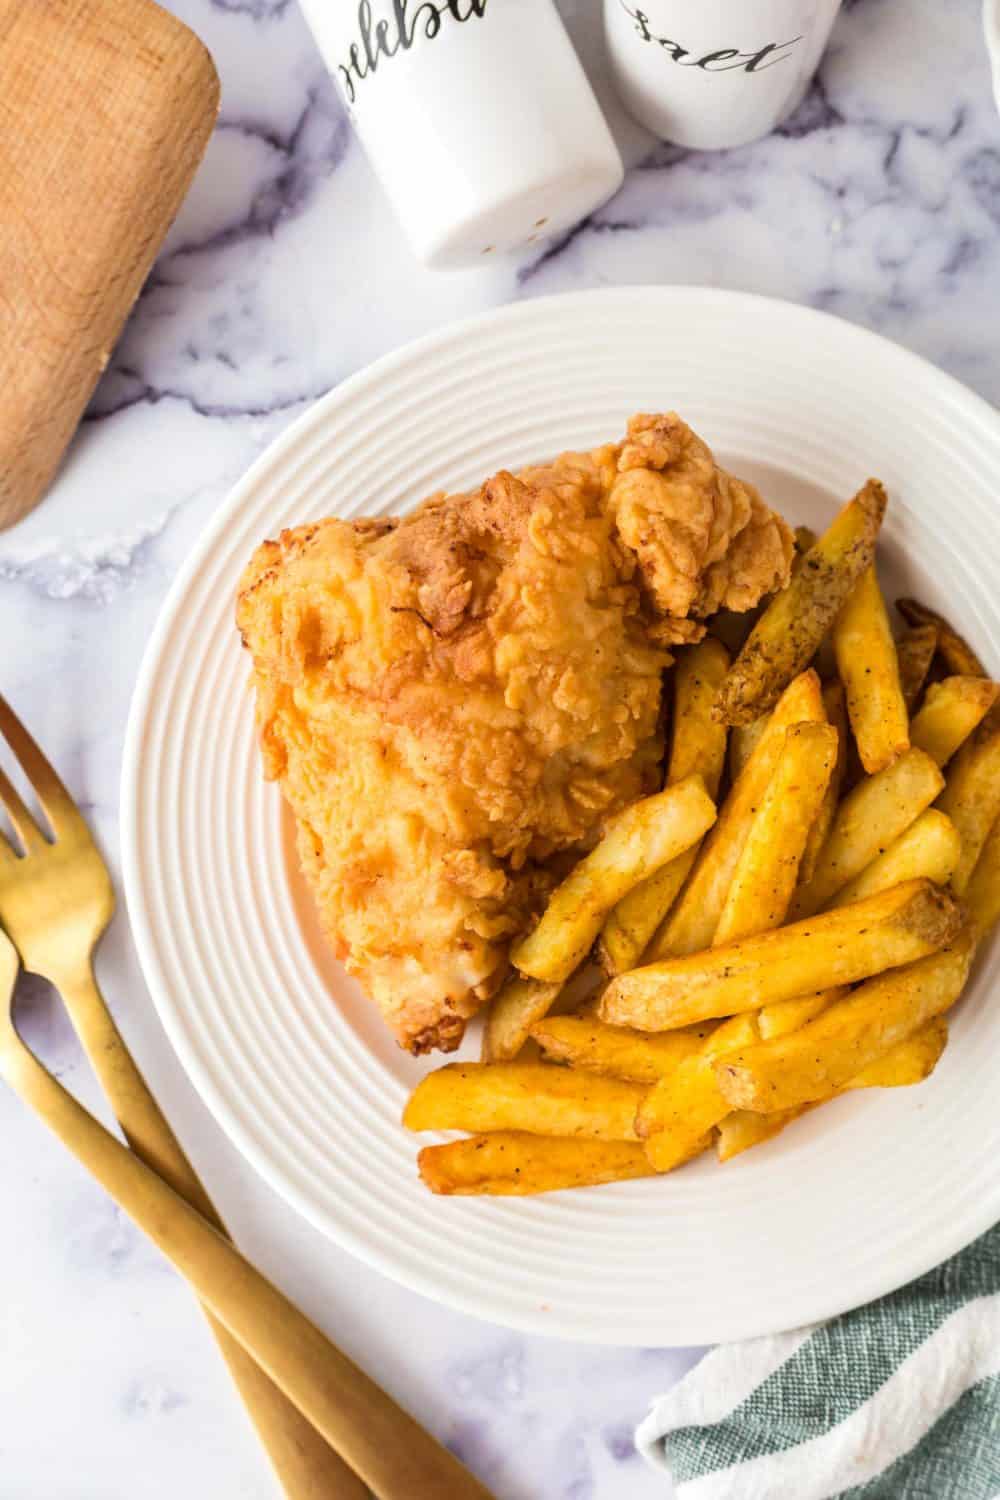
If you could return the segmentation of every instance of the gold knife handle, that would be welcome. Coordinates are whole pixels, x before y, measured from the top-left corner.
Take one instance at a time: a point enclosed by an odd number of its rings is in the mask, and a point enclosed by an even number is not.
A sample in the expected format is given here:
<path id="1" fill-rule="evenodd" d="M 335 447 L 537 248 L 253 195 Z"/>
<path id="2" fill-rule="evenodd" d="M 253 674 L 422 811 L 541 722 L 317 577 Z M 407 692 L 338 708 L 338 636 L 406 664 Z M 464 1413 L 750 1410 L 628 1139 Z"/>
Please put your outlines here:
<path id="1" fill-rule="evenodd" d="M 10 1084 L 162 1251 L 234 1337 L 381 1500 L 494 1500 L 476 1478 L 325 1337 L 296 1307 L 148 1166 L 104 1129 L 20 1043 L 12 1039 L 0 1052 L 0 1068 Z"/>
<path id="2" fill-rule="evenodd" d="M 53 977 L 105 1094 L 133 1151 L 223 1235 L 226 1229 L 121 1036 L 87 962 L 83 971 Z M 368 1500 L 369 1489 L 206 1308 L 210 1327 L 287 1500 Z"/>

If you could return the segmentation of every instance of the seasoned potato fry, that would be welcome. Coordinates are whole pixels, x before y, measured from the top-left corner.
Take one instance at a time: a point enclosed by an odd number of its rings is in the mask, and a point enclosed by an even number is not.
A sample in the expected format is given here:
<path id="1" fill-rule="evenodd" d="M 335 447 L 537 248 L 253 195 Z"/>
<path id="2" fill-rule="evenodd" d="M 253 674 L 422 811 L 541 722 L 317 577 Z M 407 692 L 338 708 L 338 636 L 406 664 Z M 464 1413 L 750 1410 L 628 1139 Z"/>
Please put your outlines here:
<path id="1" fill-rule="evenodd" d="M 515 973 L 507 981 L 493 1001 L 484 1025 L 482 1055 L 483 1062 L 509 1062 L 517 1057 L 528 1037 L 532 1024 L 546 1016 L 561 990 L 561 986 L 523 977 Z"/>
<path id="2" fill-rule="evenodd" d="M 633 968 L 641 959 L 653 935 L 672 908 L 695 862 L 701 845 L 700 841 L 683 854 L 678 856 L 632 890 L 620 901 L 607 918 L 598 944 L 598 956 L 606 972 L 612 977 Z"/>
<path id="3" fill-rule="evenodd" d="M 937 803 L 938 808 L 952 819 L 962 840 L 962 854 L 952 878 L 953 887 L 960 896 L 964 893 L 987 837 L 1000 815 L 1000 709 L 995 707 L 954 758 L 948 770 L 945 787 Z"/>
<path id="4" fill-rule="evenodd" d="M 786 744 L 748 836 L 715 935 L 714 947 L 775 929 L 786 917 L 808 836 L 816 821 L 837 762 L 841 736 L 832 724 L 793 724 L 786 732 Z M 792 1029 L 817 1015 L 837 992 L 827 992 L 822 996 L 783 1002 L 777 1007 L 768 1007 L 768 1029 Z"/>
<path id="5" fill-rule="evenodd" d="M 939 794 L 945 782 L 939 769 L 925 752 L 914 748 L 905 753 L 890 767 L 861 781 L 841 802 L 820 855 L 812 880 L 798 889 L 790 914 L 797 919 L 827 907 L 839 891 L 863 870 L 905 831 Z"/>
<path id="6" fill-rule="evenodd" d="M 699 775 L 691 776 L 660 793 L 636 803 L 613 819 L 599 845 L 578 864 L 553 895 L 537 927 L 512 950 L 511 961 L 523 974 L 554 984 L 565 980 L 586 956 L 601 928 L 604 917 L 631 888 L 697 842 L 716 819 L 716 808 Z"/>
<path id="7" fill-rule="evenodd" d="M 897 640 L 896 645 L 902 691 L 908 711 L 912 714 L 915 705 L 919 699 L 931 668 L 938 644 L 938 629 L 934 624 L 910 626 Z"/>
<path id="8" fill-rule="evenodd" d="M 639 1136 L 645 1139 L 647 1156 L 658 1172 L 668 1172 L 692 1157 L 707 1132 L 730 1112 L 730 1106 L 720 1091 L 712 1060 L 753 1044 L 759 1038 L 754 1015 L 741 1015 L 724 1022 L 703 1044 L 698 1054 L 688 1058 L 651 1088 L 639 1110 L 636 1123 Z"/>
<path id="9" fill-rule="evenodd" d="M 739 654 L 754 627 L 773 601 L 776 595 L 772 593 L 762 597 L 751 610 L 736 615 L 724 610 L 709 621 L 709 631 L 723 642 L 734 657 Z M 817 539 L 815 534 L 808 526 L 795 527 L 795 546 L 790 566 L 789 579 L 794 578 L 802 568 L 805 556 Z M 730 767 L 730 779 L 734 780 L 743 764 Z M 753 722 L 762 724 L 769 717 L 765 711 Z M 819 671 L 818 660 L 811 663 Z"/>
<path id="10" fill-rule="evenodd" d="M 818 994 L 780 1002 L 764 1006 L 758 1014 L 758 1027 L 762 1040 L 768 1040 L 789 1034 L 806 1024 L 820 1014 L 832 1003 L 845 997 L 849 992 L 848 985 L 822 991 Z"/>
<path id="11" fill-rule="evenodd" d="M 789 726 L 776 769 L 751 825 L 739 859 L 713 941 L 716 946 L 774 928 L 783 921 L 796 886 L 800 863 L 810 830 L 819 811 L 836 760 L 838 733 L 830 724 L 806 723 Z"/>
<path id="12" fill-rule="evenodd" d="M 678 654 L 673 676 L 673 729 L 666 783 L 674 784 L 694 775 L 700 774 L 713 801 L 717 796 L 725 759 L 727 731 L 714 717 L 712 711 L 719 687 L 729 667 L 729 654 L 719 641 L 708 638 Z"/>
<path id="13" fill-rule="evenodd" d="M 710 946 L 757 806 L 765 793 L 784 746 L 785 731 L 792 723 L 825 721 L 825 714 L 818 675 L 808 670 L 790 684 L 767 723 L 767 727 L 721 809 L 718 822 L 704 842 L 690 877 L 667 921 L 650 946 L 650 957 L 693 953 Z"/>
<path id="14" fill-rule="evenodd" d="M 935 808 L 929 808 L 917 818 L 903 834 L 857 876 L 839 891 L 830 904 L 830 908 L 849 904 L 915 878 L 927 878 L 940 885 L 947 884 L 958 864 L 961 852 L 961 839 L 952 821 Z"/>
<path id="15" fill-rule="evenodd" d="M 925 1080 L 933 1071 L 947 1043 L 948 1027 L 944 1016 L 938 1016 L 889 1051 L 830 1097 L 857 1089 L 913 1086 Z M 785 1110 L 764 1114 L 746 1110 L 732 1112 L 718 1124 L 717 1151 L 719 1161 L 724 1162 L 748 1149 L 774 1137 L 801 1115 L 827 1100 L 820 1100 Z"/>
<path id="16" fill-rule="evenodd" d="M 762 1042 L 719 1059 L 714 1063 L 721 1090 L 733 1109 L 750 1109 L 765 1113 L 789 1109 L 826 1097 L 838 1090 L 934 1017 L 946 1011 L 962 992 L 976 944 L 972 929 L 966 927 L 947 948 L 920 961 L 873 978 L 797 1032 L 774 1041 Z"/>
<path id="17" fill-rule="evenodd" d="M 623 1080 L 541 1064 L 495 1064 L 455 1063 L 443 1066 L 423 1078 L 412 1094 L 403 1113 L 403 1124 L 412 1131 L 453 1129 L 469 1131 L 518 1130 L 544 1135 L 575 1136 L 621 1141 L 636 1140 L 635 1117 L 647 1089 Z"/>
<path id="18" fill-rule="evenodd" d="M 583 1140 L 503 1131 L 424 1148 L 417 1157 L 420 1174 L 427 1186 L 436 1194 L 518 1196 L 640 1178 L 654 1174 L 642 1146 L 628 1142 Z"/>
<path id="19" fill-rule="evenodd" d="M 721 643 L 709 638 L 680 654 L 674 671 L 673 738 L 666 784 L 671 785 L 693 774 L 701 774 L 709 795 L 716 801 L 725 758 L 727 730 L 713 718 L 712 709 L 717 691 L 729 664 L 729 655 Z M 674 902 L 695 860 L 698 845 L 694 845 L 630 891 L 607 916 L 600 940 L 600 957 L 607 971 L 612 975 L 634 967 Z"/>
<path id="20" fill-rule="evenodd" d="M 778 1001 L 817 994 L 821 987 L 850 983 L 921 958 L 952 941 L 962 921 L 959 905 L 949 893 L 927 881 L 911 881 L 893 890 L 774 931 L 705 952 L 648 965 L 612 980 L 601 999 L 601 1020 L 651 1031 L 672 1029 L 715 1017 L 728 1016 Z"/>
<path id="21" fill-rule="evenodd" d="M 848 713 L 862 766 L 867 773 L 874 774 L 886 768 L 910 747 L 909 717 L 901 685 L 896 648 L 874 564 L 863 572 L 834 622 L 832 635 L 838 673 L 846 691 Z"/>
<path id="22" fill-rule="evenodd" d="M 987 838 L 964 891 L 963 900 L 971 923 L 980 938 L 984 937 L 1000 919 L 1000 820 L 997 820 Z"/>
<path id="23" fill-rule="evenodd" d="M 987 672 L 975 652 L 945 617 L 911 598 L 901 598 L 896 601 L 898 611 L 910 626 L 935 626 L 938 636 L 937 647 L 950 672 L 958 675 L 986 677 Z"/>
<path id="24" fill-rule="evenodd" d="M 924 704 L 911 725 L 911 740 L 913 745 L 923 750 L 940 766 L 944 766 L 989 712 L 1000 694 L 1000 685 L 986 678 L 953 676 L 928 686 Z"/>
<path id="25" fill-rule="evenodd" d="M 873 563 L 876 541 L 887 503 L 884 489 L 878 481 L 872 479 L 841 511 L 828 530 L 805 556 L 786 589 L 777 594 L 750 634 L 721 687 L 717 711 L 728 724 L 748 724 L 772 707 L 788 683 L 806 667 L 860 576 Z"/>
<path id="26" fill-rule="evenodd" d="M 532 1028 L 532 1036 L 548 1060 L 640 1083 L 653 1084 L 673 1070 L 687 1057 L 697 1053 L 714 1028 L 714 1022 L 658 1035 L 651 1035 L 604 1024 L 598 1020 L 574 1016 L 548 1017 Z"/>
<path id="27" fill-rule="evenodd" d="M 877 1088 L 913 1086 L 925 1080 L 932 1073 L 945 1049 L 948 1039 L 948 1023 L 944 1015 L 937 1015 L 890 1050 L 863 1069 L 844 1086 L 844 1091 Z"/>
<path id="28" fill-rule="evenodd" d="M 807 884 L 815 873 L 820 853 L 828 835 L 838 807 L 847 765 L 849 734 L 845 690 L 839 679 L 834 679 L 823 686 L 823 702 L 828 722 L 837 732 L 837 755 L 824 797 L 808 835 L 799 870 L 799 879 L 802 884 Z"/>
<path id="29" fill-rule="evenodd" d="M 724 1163 L 747 1150 L 762 1144 L 776 1136 L 813 1106 L 803 1105 L 796 1108 L 764 1114 L 748 1110 L 737 1110 L 730 1113 L 718 1124 L 716 1146 L 718 1161 Z"/>

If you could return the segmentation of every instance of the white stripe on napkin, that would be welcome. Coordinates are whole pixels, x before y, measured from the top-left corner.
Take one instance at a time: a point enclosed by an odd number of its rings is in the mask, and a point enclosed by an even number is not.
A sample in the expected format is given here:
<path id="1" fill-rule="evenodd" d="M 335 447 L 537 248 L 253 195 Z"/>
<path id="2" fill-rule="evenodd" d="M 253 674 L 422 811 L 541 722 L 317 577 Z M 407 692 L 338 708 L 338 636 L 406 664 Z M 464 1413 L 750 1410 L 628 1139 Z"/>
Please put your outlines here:
<path id="1" fill-rule="evenodd" d="M 753 1392 L 766 1378 L 783 1365 L 810 1336 L 818 1324 L 788 1333 L 756 1339 L 738 1346 L 739 1358 L 734 1358 L 734 1346 L 722 1346 L 712 1351 L 665 1395 L 655 1400 L 649 1413 L 637 1429 L 636 1443 L 647 1459 L 662 1467 L 666 1466 L 661 1443 L 664 1432 L 687 1426 L 709 1426 L 723 1420 Z"/>
<path id="2" fill-rule="evenodd" d="M 925 1433 L 966 1390 L 989 1375 L 1000 1373 L 1000 1295 L 976 1299 L 956 1311 L 901 1365 L 870 1400 L 828 1432 L 778 1454 L 771 1454 L 688 1481 L 679 1490 L 684 1500 L 824 1500 L 876 1477 L 898 1458 L 910 1451 Z M 669 1394 L 656 1404 L 663 1417 L 658 1433 L 690 1425 L 696 1404 L 688 1394 L 680 1407 L 673 1406 Z M 743 1388 L 743 1351 L 738 1346 L 716 1351 L 716 1367 L 730 1389 Z M 739 1380 L 721 1368 L 725 1362 L 740 1364 Z M 715 1416 L 693 1419 L 700 1422 L 721 1420 L 736 1402 Z M 707 1368 L 707 1360 L 684 1379 L 685 1385 Z M 714 1399 L 700 1408 L 704 1413 L 719 1406 Z"/>

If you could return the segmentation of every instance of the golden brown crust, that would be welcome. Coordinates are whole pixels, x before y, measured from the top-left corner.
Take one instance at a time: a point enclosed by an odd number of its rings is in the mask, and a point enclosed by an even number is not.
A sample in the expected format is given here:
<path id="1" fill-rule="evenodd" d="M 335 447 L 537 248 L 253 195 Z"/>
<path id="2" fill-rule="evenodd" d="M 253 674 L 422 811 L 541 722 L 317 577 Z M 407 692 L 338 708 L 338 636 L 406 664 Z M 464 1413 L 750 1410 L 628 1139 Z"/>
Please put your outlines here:
<path id="1" fill-rule="evenodd" d="M 501 472 L 470 495 L 434 496 L 401 522 L 326 520 L 287 532 L 258 548 L 241 582 L 237 623 L 253 658 L 259 732 L 266 775 L 279 782 L 298 819 L 300 855 L 328 936 L 347 966 L 375 998 L 402 1044 L 414 1051 L 457 1046 L 466 1020 L 502 979 L 509 941 L 531 918 L 553 881 L 549 857 L 593 842 L 605 817 L 656 786 L 660 753 L 660 684 L 670 644 L 698 638 L 701 608 L 737 598 L 752 602 L 783 579 L 792 545 L 790 534 L 753 491 L 717 470 L 707 449 L 677 418 L 634 418 L 627 441 L 513 474 Z M 656 494 L 643 502 L 649 535 L 639 543 L 634 515 L 618 486 L 651 476 Z"/>
<path id="2" fill-rule="evenodd" d="M 708 446 L 673 412 L 661 416 L 637 415 L 630 420 L 610 498 L 619 534 L 636 556 L 655 608 L 663 615 L 690 622 L 690 615 L 700 620 L 724 608 L 743 612 L 787 581 L 795 538 L 783 521 L 765 505 L 755 488 L 718 467 Z"/>

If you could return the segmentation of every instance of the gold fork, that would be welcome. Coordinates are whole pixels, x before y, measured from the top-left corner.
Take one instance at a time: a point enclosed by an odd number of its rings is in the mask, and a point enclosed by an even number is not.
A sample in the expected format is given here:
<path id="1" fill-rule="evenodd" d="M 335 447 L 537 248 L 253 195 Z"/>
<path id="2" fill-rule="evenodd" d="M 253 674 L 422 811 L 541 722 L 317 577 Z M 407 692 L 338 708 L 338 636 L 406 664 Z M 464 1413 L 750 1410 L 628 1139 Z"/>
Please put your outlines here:
<path id="1" fill-rule="evenodd" d="M 0 730 L 35 791 L 55 837 L 48 840 L 1 768 L 0 797 L 22 845 L 22 858 L 0 834 L 0 917 L 28 969 L 49 980 L 63 997 L 76 1030 L 130 1146 L 122 1147 L 45 1071 L 18 1037 L 8 1005 L 0 1016 L 0 1071 L 147 1232 L 202 1295 L 217 1339 L 289 1500 L 364 1500 L 368 1482 L 384 1500 L 431 1500 L 445 1493 L 457 1500 L 489 1500 L 485 1489 L 332 1345 L 224 1240 L 224 1226 L 130 1054 L 96 985 L 91 956 L 114 911 L 114 893 L 106 867 L 74 802 L 35 742 L 0 696 Z M 17 959 L 0 931 L 0 1002 L 5 1002 L 4 981 L 16 977 Z M 401 1449 L 411 1448 L 407 1461 L 391 1457 Z"/>
<path id="2" fill-rule="evenodd" d="M 379 1500 L 493 1500 L 484 1487 L 324 1336 L 292 1303 L 245 1260 L 234 1246 L 145 1163 L 101 1125 L 39 1062 L 20 1039 L 13 1022 L 13 998 L 18 966 L 16 953 L 0 930 L 0 1073 L 189 1281 L 208 1308 L 314 1426 L 338 1450 Z"/>
<path id="3" fill-rule="evenodd" d="M 131 1148 L 223 1234 L 224 1225 L 128 1050 L 99 991 L 93 971 L 92 955 L 114 912 L 114 892 L 106 866 L 77 807 L 46 758 L 1 696 L 0 730 L 34 788 L 56 838 L 50 844 L 0 767 L 0 798 L 21 841 L 24 857 L 19 860 L 0 835 L 0 918 L 15 943 L 26 968 L 50 981 L 63 998 L 87 1055 Z M 367 1489 L 224 1329 L 213 1323 L 213 1332 L 288 1500 L 365 1500 Z"/>

